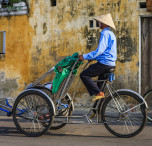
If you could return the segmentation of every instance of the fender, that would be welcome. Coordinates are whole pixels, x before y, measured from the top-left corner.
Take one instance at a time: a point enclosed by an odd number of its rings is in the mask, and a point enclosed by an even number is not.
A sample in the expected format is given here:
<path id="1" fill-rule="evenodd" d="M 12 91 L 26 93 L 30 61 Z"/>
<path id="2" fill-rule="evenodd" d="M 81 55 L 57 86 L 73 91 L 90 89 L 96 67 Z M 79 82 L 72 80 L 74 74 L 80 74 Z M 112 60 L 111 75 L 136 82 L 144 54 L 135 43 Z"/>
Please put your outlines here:
<path id="1" fill-rule="evenodd" d="M 67 93 L 66 96 L 68 96 L 69 100 L 73 102 L 71 102 L 72 109 L 70 110 L 74 111 L 74 104 L 71 96 Z"/>
<path id="2" fill-rule="evenodd" d="M 144 103 L 146 108 L 148 108 L 148 106 L 145 100 L 141 95 L 134 91 L 129 89 L 120 89 L 115 92 L 124 91 L 130 92 L 137 95 Z"/>
<path id="3" fill-rule="evenodd" d="M 46 97 L 51 103 L 53 107 L 53 115 L 55 115 L 56 114 L 55 109 L 55 108 L 54 104 L 52 100 L 46 93 L 41 90 L 33 88 L 29 89 L 27 89 L 20 93 L 17 97 L 17 98 L 22 94 L 29 91 L 36 91 L 41 93 L 46 96 Z"/>
<path id="4" fill-rule="evenodd" d="M 33 86 L 33 84 L 29 84 L 26 88 L 27 89 L 37 89 L 37 90 L 41 89 L 45 89 L 51 92 L 53 91 L 49 89 L 44 87 L 45 86 Z M 72 108 L 71 110 L 74 111 L 74 104 L 71 96 L 67 93 L 66 95 L 69 99 L 69 100 L 73 102 L 71 102 Z"/>

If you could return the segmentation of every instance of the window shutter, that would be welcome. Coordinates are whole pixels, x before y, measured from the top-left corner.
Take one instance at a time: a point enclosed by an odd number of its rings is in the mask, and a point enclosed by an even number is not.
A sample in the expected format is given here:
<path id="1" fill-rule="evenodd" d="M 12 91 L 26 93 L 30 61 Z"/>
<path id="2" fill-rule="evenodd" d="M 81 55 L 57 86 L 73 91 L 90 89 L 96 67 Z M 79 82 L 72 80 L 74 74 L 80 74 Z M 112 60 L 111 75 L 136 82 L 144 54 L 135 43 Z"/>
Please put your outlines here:
<path id="1" fill-rule="evenodd" d="M 152 0 L 146 0 L 147 10 L 148 11 L 152 12 Z"/>

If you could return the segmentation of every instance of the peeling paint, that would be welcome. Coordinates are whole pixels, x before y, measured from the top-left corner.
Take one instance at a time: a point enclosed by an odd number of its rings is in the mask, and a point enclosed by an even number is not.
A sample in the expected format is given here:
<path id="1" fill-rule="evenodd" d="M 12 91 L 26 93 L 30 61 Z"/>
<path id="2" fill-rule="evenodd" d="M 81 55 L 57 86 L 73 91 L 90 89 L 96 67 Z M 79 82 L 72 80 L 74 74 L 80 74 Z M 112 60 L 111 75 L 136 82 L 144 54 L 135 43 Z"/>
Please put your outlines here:
<path id="1" fill-rule="evenodd" d="M 7 95 L 11 95 L 9 94 L 13 95 L 15 90 L 17 90 L 18 86 L 17 79 L 13 78 L 14 79 L 8 78 L 6 78 L 5 73 L 6 72 L 0 72 L 0 92 L 1 90 L 0 94 L 0 98 L 4 98 L 9 96 Z"/>
<path id="2" fill-rule="evenodd" d="M 84 38 L 86 38 L 87 45 L 86 46 L 86 47 L 89 51 L 94 50 L 97 48 L 99 42 L 100 36 L 100 34 L 99 29 L 90 29 L 89 31 L 88 27 L 85 27 L 84 32 Z"/>
<path id="3" fill-rule="evenodd" d="M 20 91 L 24 90 L 25 86 L 33 81 L 65 57 L 76 52 L 82 54 L 82 52 L 87 53 L 96 49 L 97 48 L 100 36 L 100 30 L 96 28 L 89 29 L 89 21 L 92 17 L 111 12 L 117 30 L 113 32 L 116 33 L 118 50 L 118 59 L 115 72 L 116 74 L 115 88 L 129 88 L 138 91 L 139 63 L 139 29 L 138 23 L 139 19 L 139 14 L 143 14 L 143 10 L 139 10 L 137 7 L 139 1 L 115 0 L 111 1 L 111 0 L 102 1 L 98 0 L 72 0 L 58 1 L 57 6 L 53 7 L 50 6 L 50 1 L 29 0 L 28 2 L 29 8 L 29 16 L 0 17 L 0 31 L 6 31 L 6 54 L 0 57 L 0 66 L 1 72 L 5 73 L 4 81 L 6 81 L 10 88 L 14 89 L 13 93 L 7 89 L 1 94 L 8 92 L 8 96 L 17 95 Z M 78 90 L 77 97 L 85 95 L 88 95 L 83 84 L 81 83 Z M 69 93 L 72 93 L 78 80 L 77 78 Z M 52 76 L 48 79 L 51 80 Z"/>
<path id="4" fill-rule="evenodd" d="M 45 22 L 43 25 L 43 35 L 46 34 L 47 30 L 47 24 Z"/>

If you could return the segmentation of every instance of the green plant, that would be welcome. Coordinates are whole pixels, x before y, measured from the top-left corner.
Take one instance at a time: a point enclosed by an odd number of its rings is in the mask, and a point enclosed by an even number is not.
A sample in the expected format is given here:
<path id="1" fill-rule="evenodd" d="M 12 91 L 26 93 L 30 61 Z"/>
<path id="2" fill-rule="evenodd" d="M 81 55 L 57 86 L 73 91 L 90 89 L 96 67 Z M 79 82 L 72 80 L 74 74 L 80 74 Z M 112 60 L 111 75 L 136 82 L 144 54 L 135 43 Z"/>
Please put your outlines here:
<path id="1" fill-rule="evenodd" d="M 14 7 L 8 6 L 7 9 L 9 12 L 12 11 L 16 10 L 16 8 Z"/>
<path id="2" fill-rule="evenodd" d="M 26 2 L 26 0 L 10 0 L 9 4 L 10 2 L 10 6 L 13 6 L 13 3 Z"/>
<path id="3" fill-rule="evenodd" d="M 2 4 L 3 9 L 4 8 L 8 8 L 8 11 L 15 10 L 14 6 L 13 8 L 13 3 L 26 2 L 26 0 L 10 0 L 9 3 L 10 4 Z M 20 9 L 20 8 L 19 7 L 19 9 Z"/>

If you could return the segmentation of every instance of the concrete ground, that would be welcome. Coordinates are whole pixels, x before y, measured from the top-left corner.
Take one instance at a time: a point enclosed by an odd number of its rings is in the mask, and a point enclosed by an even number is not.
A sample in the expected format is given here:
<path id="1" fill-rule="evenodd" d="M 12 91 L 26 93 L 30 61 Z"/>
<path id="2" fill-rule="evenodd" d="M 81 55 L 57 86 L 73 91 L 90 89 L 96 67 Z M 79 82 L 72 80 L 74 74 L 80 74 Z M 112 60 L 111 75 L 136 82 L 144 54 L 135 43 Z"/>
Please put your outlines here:
<path id="1" fill-rule="evenodd" d="M 88 125 L 70 124 L 59 130 L 50 130 L 44 135 L 40 137 L 27 137 L 17 131 L 12 119 L 12 117 L 8 118 L 8 117 L 1 116 L 0 119 L 0 146 L 44 146 L 42 145 L 49 146 L 100 146 L 137 146 L 135 145 L 142 146 L 151 146 L 152 144 L 152 123 L 148 123 L 147 125 L 142 132 L 138 135 L 132 138 L 118 138 L 109 133 L 104 126 L 105 125 Z"/>

